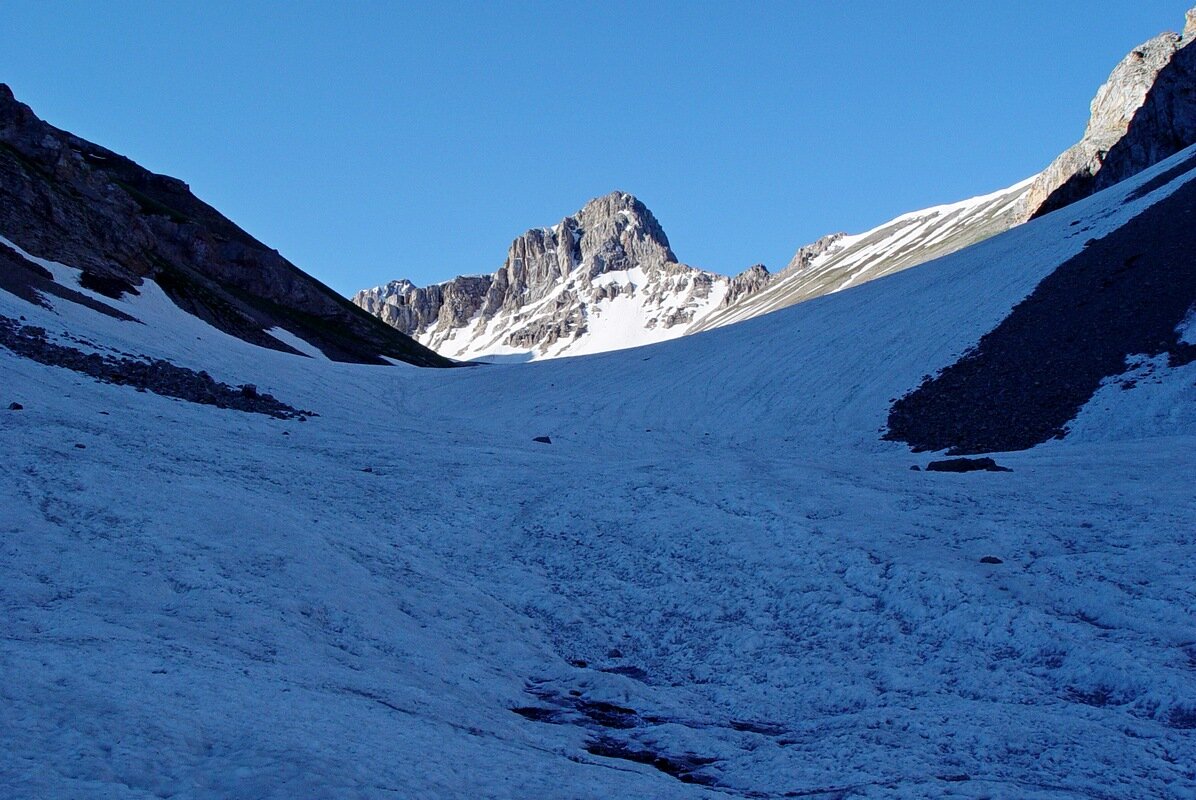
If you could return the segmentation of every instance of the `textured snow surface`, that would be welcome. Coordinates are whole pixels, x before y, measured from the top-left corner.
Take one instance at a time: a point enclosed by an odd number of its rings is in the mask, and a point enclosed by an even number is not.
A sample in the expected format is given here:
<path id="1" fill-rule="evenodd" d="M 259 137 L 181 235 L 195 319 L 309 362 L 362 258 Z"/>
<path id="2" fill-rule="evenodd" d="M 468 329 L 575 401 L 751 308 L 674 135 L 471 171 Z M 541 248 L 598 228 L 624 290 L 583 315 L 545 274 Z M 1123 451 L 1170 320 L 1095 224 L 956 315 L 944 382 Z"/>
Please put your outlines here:
<path id="1" fill-rule="evenodd" d="M 193 405 L 0 354 L 0 796 L 27 798 L 843 797 L 1190 798 L 1196 790 L 1196 417 L 1196 368 L 1159 365 L 1135 389 L 1103 388 L 1065 441 L 998 458 L 1012 473 L 942 474 L 910 471 L 921 460 L 877 437 L 891 401 L 971 346 L 1060 262 L 1175 186 L 1125 204 L 1129 183 L 935 262 L 733 326 L 646 348 L 527 364 L 438 371 L 343 365 L 251 347 L 175 310 L 152 283 L 117 306 L 148 324 L 121 322 L 59 300 L 53 312 L 0 293 L 0 314 L 114 348 L 168 358 L 233 384 L 249 383 L 321 415 L 299 423 Z M 686 784 L 649 765 L 588 753 L 596 738 L 673 760 L 714 759 L 691 774 L 714 785 Z M 515 707 L 536 707 L 556 722 L 528 720 Z M 586 716 L 577 708 L 624 709 Z"/>

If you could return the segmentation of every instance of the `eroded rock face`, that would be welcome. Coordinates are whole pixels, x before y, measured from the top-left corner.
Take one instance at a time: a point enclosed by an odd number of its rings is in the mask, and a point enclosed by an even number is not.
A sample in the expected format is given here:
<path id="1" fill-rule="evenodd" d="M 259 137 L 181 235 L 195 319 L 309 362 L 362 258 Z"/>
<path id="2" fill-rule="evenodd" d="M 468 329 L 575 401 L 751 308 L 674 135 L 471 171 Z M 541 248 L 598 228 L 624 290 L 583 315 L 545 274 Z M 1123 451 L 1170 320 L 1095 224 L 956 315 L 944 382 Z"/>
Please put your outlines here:
<path id="1" fill-rule="evenodd" d="M 485 303 L 492 280 L 491 276 L 462 276 L 447 282 L 426 287 L 417 287 L 408 280 L 393 281 L 375 289 L 358 292 L 353 298 L 353 302 L 393 327 L 409 335 L 424 331 L 438 324 L 447 327 L 458 327 L 468 322 Z"/>
<path id="2" fill-rule="evenodd" d="M 147 278 L 153 279 L 180 307 L 228 333 L 260 346 L 292 350 L 265 331 L 277 326 L 303 338 L 333 359 L 382 364 L 385 356 L 423 365 L 447 365 L 447 361 L 374 319 L 270 249 L 196 197 L 181 180 L 149 172 L 127 158 L 45 123 L 0 83 L 0 233 L 29 253 L 83 270 L 83 283 L 115 293 L 134 290 Z"/>
<path id="3" fill-rule="evenodd" d="M 1196 142 L 1196 47 L 1188 46 L 1196 35 L 1196 13 L 1189 11 L 1189 20 L 1181 46 L 1167 66 L 1161 71 L 1125 136 L 1111 148 L 1093 182 L 1092 191 L 1099 191 L 1135 175 Z"/>
<path id="4" fill-rule="evenodd" d="M 756 293 L 767 286 L 772 277 L 770 273 L 763 264 L 755 264 L 732 278 L 726 295 L 722 303 L 723 307 L 728 307 L 743 298 Z"/>
<path id="5" fill-rule="evenodd" d="M 1054 160 L 1030 187 L 1020 215 L 1023 220 L 1056 210 L 1146 169 L 1196 141 L 1196 95 L 1192 82 L 1196 74 L 1196 50 L 1188 47 L 1196 33 L 1196 9 L 1189 11 L 1183 34 L 1164 33 L 1135 48 L 1117 66 L 1092 100 L 1090 121 L 1082 139 Z"/>
<path id="6" fill-rule="evenodd" d="M 470 358 L 493 353 L 528 352 L 536 356 L 608 349 L 607 341 L 622 346 L 678 336 L 724 300 L 734 280 L 679 263 L 659 222 L 644 204 L 626 192 L 614 192 L 588 202 L 581 210 L 549 228 L 534 228 L 513 240 L 503 265 L 491 276 L 463 278 L 421 289 L 404 280 L 357 293 L 352 299 L 357 305 L 450 357 Z M 737 278 L 736 290 L 741 295 L 763 284 L 759 266 Z"/>
<path id="7" fill-rule="evenodd" d="M 800 247 L 782 273 L 789 274 L 806 270 L 815 259 L 831 250 L 845 238 L 846 234 L 840 232 L 827 235 L 820 238 L 810 244 Z"/>

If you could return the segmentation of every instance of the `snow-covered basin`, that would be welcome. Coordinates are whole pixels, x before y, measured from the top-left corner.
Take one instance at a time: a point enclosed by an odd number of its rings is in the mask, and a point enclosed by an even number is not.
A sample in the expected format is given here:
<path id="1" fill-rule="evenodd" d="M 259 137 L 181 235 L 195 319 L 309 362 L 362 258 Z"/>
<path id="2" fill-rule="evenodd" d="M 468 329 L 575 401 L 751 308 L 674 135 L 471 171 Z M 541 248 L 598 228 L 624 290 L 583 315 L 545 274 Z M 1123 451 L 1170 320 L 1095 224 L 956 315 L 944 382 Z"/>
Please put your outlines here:
<path id="1" fill-rule="evenodd" d="M 152 283 L 115 305 L 148 324 L 121 322 L 59 300 L 52 312 L 0 294 L 0 313 L 105 347 L 167 358 L 234 384 L 249 383 L 320 415 L 299 423 L 187 404 L 0 354 L 0 793 L 16 797 L 670 797 L 825 791 L 855 796 L 1190 797 L 1196 782 L 1196 578 L 1195 421 L 1190 412 L 1196 370 L 1157 368 L 1133 390 L 1102 389 L 1065 441 L 998 458 L 1014 472 L 949 475 L 909 471 L 926 460 L 877 437 L 891 401 L 973 344 L 1057 264 L 1176 186 L 1125 204 L 1132 182 L 941 260 L 738 325 L 652 347 L 560 361 L 439 371 L 345 365 L 253 348 L 177 311 Z M 608 731 L 531 721 L 509 710 L 571 694 L 637 710 L 636 727 Z M 649 766 L 587 753 L 597 735 L 661 753 L 717 759 L 699 772 L 724 788 L 687 785 Z"/>

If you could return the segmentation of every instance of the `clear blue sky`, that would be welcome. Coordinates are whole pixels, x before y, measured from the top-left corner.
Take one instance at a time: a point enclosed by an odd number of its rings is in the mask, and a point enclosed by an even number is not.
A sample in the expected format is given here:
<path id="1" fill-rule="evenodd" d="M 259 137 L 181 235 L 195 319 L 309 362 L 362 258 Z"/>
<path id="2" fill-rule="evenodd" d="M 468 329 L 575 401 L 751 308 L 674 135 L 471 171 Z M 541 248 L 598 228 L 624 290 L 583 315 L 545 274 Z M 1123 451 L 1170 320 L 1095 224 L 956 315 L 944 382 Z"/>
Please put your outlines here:
<path id="1" fill-rule="evenodd" d="M 994 190 L 1036 172 L 1081 135 L 1093 92 L 1129 48 L 1162 31 L 1181 29 L 1187 3 L 1180 0 L 1110 0 L 1106 2 L 795 2 L 408 3 L 74 2 L 7 0 L 0 7 L 0 78 L 48 121 L 189 182 L 198 195 L 305 269 L 344 293 L 404 276 L 423 283 L 497 269 L 512 238 L 529 227 L 553 224 L 591 198 L 617 188 L 636 194 L 658 215 L 681 261 L 731 274 L 755 262 L 782 268 L 797 247 L 833 230 L 860 231 L 906 211 Z"/>

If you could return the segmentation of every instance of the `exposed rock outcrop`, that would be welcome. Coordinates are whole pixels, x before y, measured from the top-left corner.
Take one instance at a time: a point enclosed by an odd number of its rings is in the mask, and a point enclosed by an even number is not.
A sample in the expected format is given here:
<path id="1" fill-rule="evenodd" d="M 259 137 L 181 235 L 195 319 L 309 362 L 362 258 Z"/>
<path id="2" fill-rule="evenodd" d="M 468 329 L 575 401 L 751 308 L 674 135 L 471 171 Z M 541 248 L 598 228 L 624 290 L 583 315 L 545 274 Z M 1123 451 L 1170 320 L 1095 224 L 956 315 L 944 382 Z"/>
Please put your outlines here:
<path id="1" fill-rule="evenodd" d="M 946 450 L 951 456 L 1025 449 L 1065 435 L 1071 422 L 1107 380 L 1124 375 L 1133 359 L 1163 357 L 1172 367 L 1196 362 L 1196 346 L 1186 342 L 1183 325 L 1196 301 L 1196 274 L 1190 255 L 1196 248 L 1196 182 L 1189 181 L 1124 224 L 1089 244 L 1050 274 L 995 327 L 953 363 L 892 404 L 886 439 L 908 443 L 915 451 Z M 1173 167 L 1172 181 L 1184 174 L 1196 174 L 1196 155 L 1188 155 Z"/>
<path id="2" fill-rule="evenodd" d="M 765 266 L 761 264 L 756 264 L 740 273 L 731 279 L 727 293 L 722 303 L 723 307 L 728 307 L 745 297 L 756 293 L 768 285 L 772 276 Z"/>
<path id="3" fill-rule="evenodd" d="M 277 399 L 271 394 L 259 392 L 252 383 L 236 387 L 216 380 L 207 373 L 179 366 L 162 359 L 84 351 L 76 347 L 51 340 L 43 329 L 0 315 L 0 347 L 42 364 L 69 369 L 92 377 L 101 382 L 134 387 L 141 391 L 148 391 L 198 404 L 267 415 L 280 419 L 304 419 L 317 415 L 313 412 L 295 408 Z M 20 404 L 9 405 L 10 410 L 21 409 Z"/>
<path id="4" fill-rule="evenodd" d="M 525 352 L 534 356 L 575 354 L 674 338 L 723 302 L 734 281 L 679 263 L 659 222 L 643 203 L 626 192 L 614 192 L 588 202 L 580 211 L 550 228 L 533 228 L 514 240 L 500 269 L 490 276 L 456 278 L 435 286 L 419 288 L 404 280 L 356 293 L 352 302 L 444 354 L 460 359 Z M 764 267 L 749 269 L 735 285 L 740 296 L 763 285 Z"/>
<path id="5" fill-rule="evenodd" d="M 1134 175 L 1196 142 L 1196 49 L 1188 47 L 1196 33 L 1196 8 L 1187 13 L 1187 23 L 1182 34 L 1164 33 L 1135 48 L 1115 68 L 1092 101 L 1090 119 L 1082 139 L 1055 159 L 1031 186 L 1019 216 L 1022 220 L 1054 211 Z"/>
<path id="6" fill-rule="evenodd" d="M 800 247 L 781 274 L 788 274 L 803 271 L 809 268 L 815 259 L 825 254 L 841 242 L 846 237 L 846 233 L 834 233 L 821 237 L 813 243 Z"/>
<path id="7" fill-rule="evenodd" d="M 258 241 L 195 196 L 181 180 L 149 172 L 127 158 L 45 123 L 0 83 L 0 233 L 29 253 L 83 270 L 83 285 L 112 295 L 134 290 L 146 277 L 155 281 L 180 307 L 231 334 L 260 346 L 292 351 L 265 331 L 282 326 L 336 360 L 383 364 L 386 356 L 425 366 L 446 366 L 449 362 L 362 311 Z"/>
<path id="8" fill-rule="evenodd" d="M 376 289 L 358 292 L 352 300 L 368 312 L 379 317 L 388 324 L 410 335 L 429 329 L 438 322 L 448 327 L 460 327 L 469 321 L 484 304 L 493 278 L 489 276 L 462 276 L 441 284 L 418 288 L 408 280 L 394 281 Z"/>

